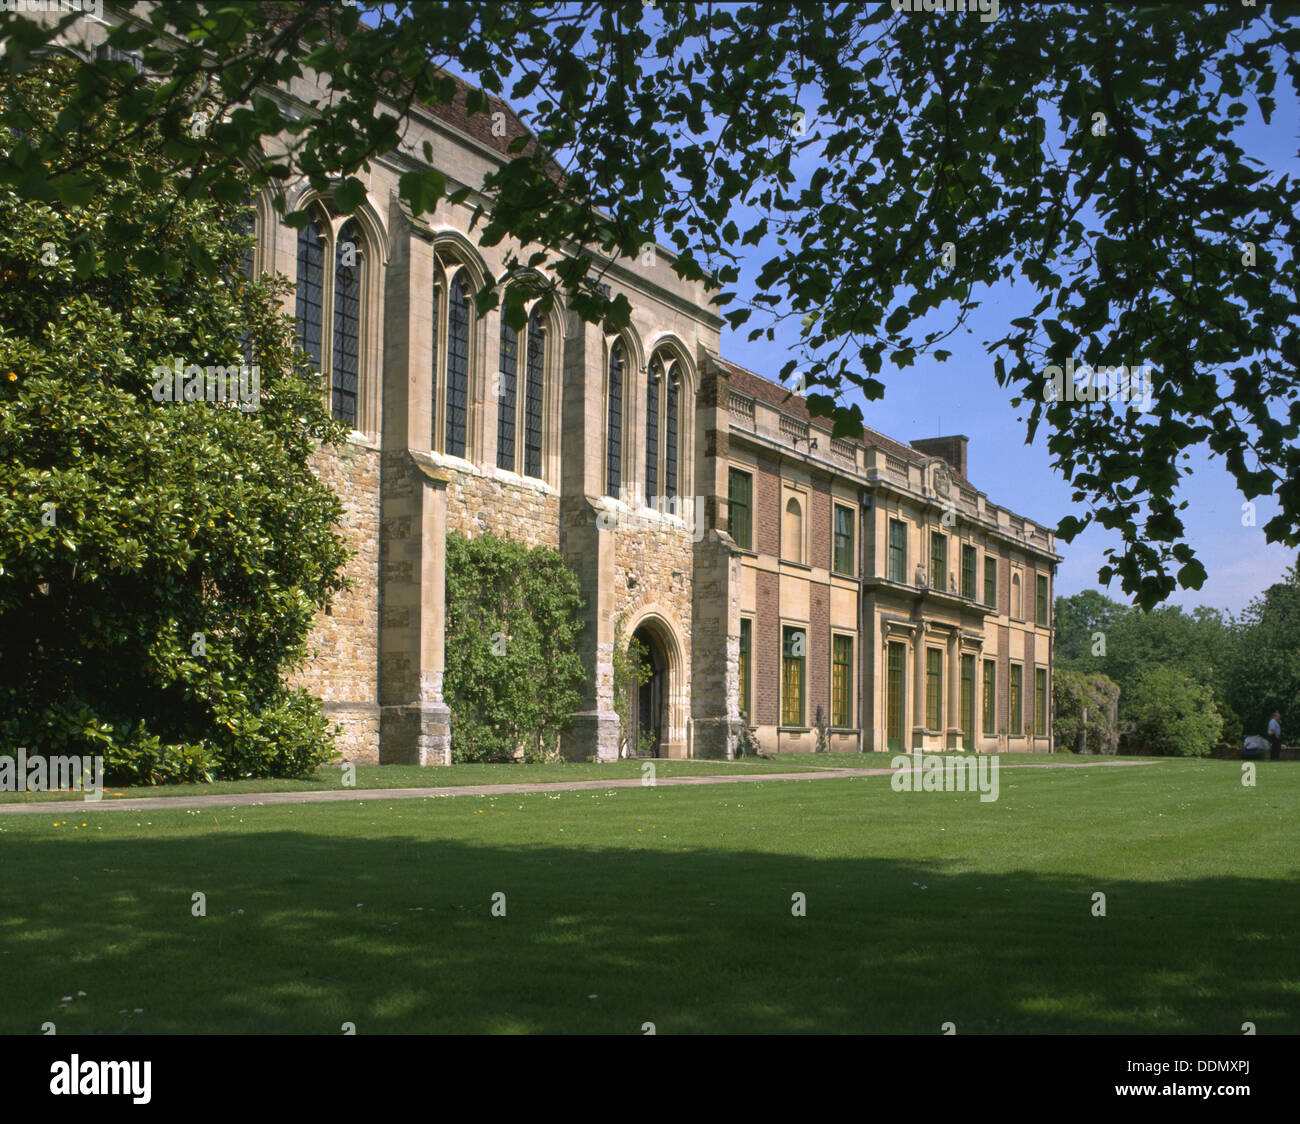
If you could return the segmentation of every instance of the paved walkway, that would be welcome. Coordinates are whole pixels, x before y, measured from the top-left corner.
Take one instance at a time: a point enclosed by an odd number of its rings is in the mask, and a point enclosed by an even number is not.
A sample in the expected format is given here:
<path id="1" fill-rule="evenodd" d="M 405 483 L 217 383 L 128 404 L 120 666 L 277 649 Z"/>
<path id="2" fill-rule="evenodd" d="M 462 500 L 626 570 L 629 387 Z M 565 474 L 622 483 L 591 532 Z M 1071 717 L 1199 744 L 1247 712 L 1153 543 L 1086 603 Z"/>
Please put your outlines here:
<path id="1" fill-rule="evenodd" d="M 29 803 L 0 803 L 0 815 L 68 813 L 71 809 L 145 811 L 172 808 L 195 808 L 420 799 L 455 796 L 483 796 L 643 787 L 640 777 L 600 780 L 382 789 L 341 788 L 328 790 L 214 794 L 171 797 L 110 798 L 95 802 L 70 800 Z M 889 775 L 896 771 L 888 768 L 860 768 L 814 766 L 815 772 L 722 774 L 657 778 L 653 787 L 669 787 L 771 781 L 800 781 Z M 1002 768 L 1061 768 L 1138 766 L 1157 762 L 1107 760 L 1082 762 L 1003 764 Z"/>

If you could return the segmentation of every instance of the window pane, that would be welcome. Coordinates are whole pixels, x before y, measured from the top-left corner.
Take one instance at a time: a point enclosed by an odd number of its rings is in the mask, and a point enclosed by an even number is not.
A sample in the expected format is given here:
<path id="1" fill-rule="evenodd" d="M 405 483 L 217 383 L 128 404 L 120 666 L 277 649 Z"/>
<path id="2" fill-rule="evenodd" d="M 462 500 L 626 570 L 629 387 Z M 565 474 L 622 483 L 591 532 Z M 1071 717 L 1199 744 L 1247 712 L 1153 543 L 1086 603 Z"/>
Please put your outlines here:
<path id="1" fill-rule="evenodd" d="M 751 493 L 752 479 L 749 474 L 733 468 L 729 470 L 728 533 L 739 547 L 746 550 L 752 549 L 751 534 Z"/>
<path id="2" fill-rule="evenodd" d="M 1011 664 L 1009 671 L 1009 734 L 1013 737 L 1022 736 L 1024 732 L 1021 693 L 1021 683 L 1022 669 L 1019 665 Z"/>
<path id="3" fill-rule="evenodd" d="M 964 745 L 968 750 L 974 746 L 974 727 L 975 657 L 971 655 L 962 655 L 961 661 L 960 704 L 960 721 Z"/>
<path id="4" fill-rule="evenodd" d="M 497 467 L 509 471 L 515 471 L 515 443 L 516 397 L 518 354 L 518 333 L 506 321 L 503 314 L 500 327 L 498 397 Z"/>
<path id="5" fill-rule="evenodd" d="M 1046 669 L 1035 669 L 1035 703 L 1034 710 L 1036 735 L 1047 736 L 1047 674 Z"/>
<path id="6" fill-rule="evenodd" d="M 1048 578 L 1044 575 L 1037 575 L 1036 606 L 1036 616 L 1035 623 L 1040 626 L 1047 626 L 1049 622 L 1048 615 L 1049 610 L 1048 585 Z"/>
<path id="7" fill-rule="evenodd" d="M 617 498 L 621 484 L 623 349 L 621 343 L 616 343 L 611 350 L 608 375 L 607 432 L 607 450 L 606 493 Z"/>
<path id="8" fill-rule="evenodd" d="M 852 640 L 849 636 L 835 635 L 832 641 L 832 726 L 839 728 L 849 728 L 852 724 L 851 690 L 852 676 Z"/>
<path id="9" fill-rule="evenodd" d="M 988 735 L 996 734 L 995 686 L 996 666 L 995 661 L 985 659 L 983 670 L 983 696 L 982 700 L 983 712 L 983 734 Z"/>
<path id="10" fill-rule="evenodd" d="M 903 522 L 891 519 L 889 525 L 889 539 L 888 576 L 890 580 L 902 583 L 906 583 L 906 526 Z"/>
<path id="11" fill-rule="evenodd" d="M 297 242 L 297 274 L 296 291 L 297 347 L 308 355 L 311 370 L 320 372 L 323 334 L 323 297 L 325 244 L 323 228 L 312 215 L 305 227 L 299 231 Z"/>
<path id="12" fill-rule="evenodd" d="M 740 624 L 740 659 L 739 663 L 740 683 L 740 710 L 742 718 L 748 724 L 750 720 L 751 645 L 752 641 L 752 622 L 748 619 L 741 619 Z"/>
<path id="13" fill-rule="evenodd" d="M 446 373 L 446 403 L 445 452 L 451 456 L 464 457 L 466 450 L 467 412 L 469 364 L 470 299 L 459 273 L 453 279 L 449 288 Z"/>
<path id="14" fill-rule="evenodd" d="M 665 422 L 665 448 L 664 452 L 665 470 L 665 495 L 670 499 L 676 497 L 678 485 L 678 442 L 680 382 L 674 374 L 669 380 L 666 393 L 667 407 Z"/>
<path id="15" fill-rule="evenodd" d="M 930 583 L 932 588 L 946 591 L 948 587 L 946 553 L 946 536 L 938 533 L 932 533 L 931 568 L 931 578 Z"/>
<path id="16" fill-rule="evenodd" d="M 658 361 L 651 364 L 647 380 L 645 445 L 646 449 L 645 472 L 645 495 L 647 504 L 651 506 L 658 491 L 659 444 L 659 403 L 661 383 Z"/>
<path id="17" fill-rule="evenodd" d="M 973 600 L 976 595 L 976 580 L 977 550 L 974 546 L 962 545 L 962 595 Z"/>
<path id="18" fill-rule="evenodd" d="M 992 608 L 996 608 L 997 566 L 996 558 L 985 556 L 984 601 L 985 605 Z"/>
<path id="19" fill-rule="evenodd" d="M 440 305 L 440 282 L 435 272 L 435 278 L 432 294 L 432 374 L 430 407 L 431 405 L 431 423 L 430 434 L 431 448 L 436 445 L 438 411 L 437 406 L 440 381 L 439 343 L 440 337 L 440 323 L 439 319 Z"/>
<path id="20" fill-rule="evenodd" d="M 927 671 L 926 694 L 926 720 L 927 728 L 932 731 L 941 729 L 942 653 L 940 649 L 928 648 L 926 653 Z"/>
<path id="21" fill-rule="evenodd" d="M 783 726 L 803 727 L 804 662 L 805 658 L 806 633 L 802 629 L 784 628 L 781 721 Z"/>
<path id="22" fill-rule="evenodd" d="M 331 360 L 332 411 L 336 418 L 355 429 L 357 424 L 361 271 L 361 248 L 359 234 L 354 223 L 348 222 L 339 231 L 335 257 L 333 350 Z"/>
<path id="23" fill-rule="evenodd" d="M 539 309 L 534 308 L 528 324 L 527 343 L 524 442 L 524 475 L 540 479 L 542 475 L 543 389 L 545 362 L 546 335 Z"/>
<path id="24" fill-rule="evenodd" d="M 853 516 L 852 509 L 836 504 L 834 509 L 835 521 L 834 532 L 833 567 L 837 573 L 850 574 L 854 573 L 853 560 Z"/>

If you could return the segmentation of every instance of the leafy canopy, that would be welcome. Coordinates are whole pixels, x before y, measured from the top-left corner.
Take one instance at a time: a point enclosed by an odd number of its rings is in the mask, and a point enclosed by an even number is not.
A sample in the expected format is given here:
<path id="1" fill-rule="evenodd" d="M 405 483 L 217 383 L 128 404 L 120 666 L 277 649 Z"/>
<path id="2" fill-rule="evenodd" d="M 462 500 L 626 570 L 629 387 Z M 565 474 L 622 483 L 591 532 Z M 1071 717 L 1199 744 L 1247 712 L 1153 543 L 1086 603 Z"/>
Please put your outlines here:
<path id="1" fill-rule="evenodd" d="M 948 358 L 943 344 L 998 283 L 1011 280 L 1026 293 L 1025 308 L 987 348 L 999 387 L 1024 413 L 1027 440 L 1044 426 L 1054 465 L 1072 485 L 1076 508 L 1057 528 L 1067 542 L 1093 521 L 1120 534 L 1098 575 L 1149 607 L 1206 576 L 1186 537 L 1180 496 L 1190 450 L 1201 446 L 1223 462 L 1246 500 L 1273 495 L 1281 511 L 1262 528 L 1270 541 L 1300 543 L 1300 407 L 1294 386 L 1300 339 L 1295 307 L 1300 186 L 1241 148 L 1237 128 L 1253 110 L 1270 123 L 1281 73 L 1300 89 L 1300 23 L 1293 5 L 1005 4 L 991 23 L 972 13 L 894 12 L 889 4 L 540 3 L 492 0 L 231 5 L 223 0 L 169 0 L 111 31 L 114 47 L 139 51 L 150 78 L 106 59 L 85 67 L 52 132 L 0 154 L 0 179 L 28 199 L 74 201 L 86 190 L 83 171 L 64 139 L 98 127 L 109 106 L 130 126 L 159 129 L 167 142 L 157 171 L 176 176 L 189 199 L 229 191 L 206 156 L 257 156 L 264 184 L 303 174 L 346 209 L 360 201 L 368 162 L 398 147 L 412 105 L 447 106 L 459 93 L 448 64 L 478 83 L 462 100 L 470 114 L 501 111 L 500 95 L 525 105 L 530 133 L 511 137 L 504 165 L 481 184 L 455 185 L 437 168 L 406 172 L 400 194 L 419 213 L 448 196 L 477 207 L 484 243 L 522 243 L 503 276 L 538 266 L 581 316 L 624 323 L 630 307 L 596 287 L 603 264 L 659 237 L 677 250 L 672 268 L 713 288 L 720 307 L 736 303 L 741 247 L 771 253 L 752 281 L 761 295 L 725 314 L 735 329 L 766 312 L 752 335 L 774 338 L 775 317 L 799 317 L 803 345 L 781 373 L 801 369 L 813 413 L 834 418 L 837 435 L 856 432 L 862 413 L 837 397 L 851 386 L 873 400 L 923 354 Z M 1151 407 L 1046 395 L 1046 366 L 1149 366 Z M 20 74 L 54 31 L 14 14 L 0 16 L 4 72 Z M 328 91 L 302 116 L 269 89 L 311 71 L 329 74 Z M 196 136 L 190 120 L 200 104 L 212 110 L 212 126 Z M 496 302 L 499 285 L 480 293 L 481 308 Z M 521 322 L 520 291 L 506 313 Z"/>

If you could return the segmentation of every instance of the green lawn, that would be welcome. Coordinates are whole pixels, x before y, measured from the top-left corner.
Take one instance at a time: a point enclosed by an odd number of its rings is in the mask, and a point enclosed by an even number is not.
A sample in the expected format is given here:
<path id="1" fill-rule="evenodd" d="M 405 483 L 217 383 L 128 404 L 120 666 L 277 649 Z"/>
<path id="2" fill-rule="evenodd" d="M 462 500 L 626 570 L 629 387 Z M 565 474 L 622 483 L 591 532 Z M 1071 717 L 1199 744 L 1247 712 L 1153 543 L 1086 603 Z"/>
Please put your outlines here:
<path id="1" fill-rule="evenodd" d="M 887 777 L 398 800 L 373 791 L 354 803 L 136 812 L 77 804 L 64 815 L 0 815 L 0 1032 L 36 1033 L 47 1020 L 60 1032 L 337 1032 L 349 1021 L 361 1032 L 638 1032 L 651 1021 L 660 1033 L 820 1031 L 936 1034 L 950 1020 L 960 1033 L 1142 1032 L 1239 1034 L 1248 1020 L 1263 1034 L 1300 1032 L 1300 895 L 1296 891 L 1300 768 L 1263 762 L 1255 788 L 1242 787 L 1239 763 L 1168 762 L 1134 768 L 1004 770 L 996 803 L 968 794 L 894 793 Z M 195 891 L 207 894 L 207 917 L 190 915 Z M 807 917 L 791 916 L 793 893 L 807 894 Z M 1106 894 L 1107 917 L 1091 916 L 1093 893 Z M 493 893 L 506 893 L 507 916 L 491 915 Z"/>
<path id="2" fill-rule="evenodd" d="M 446 767 L 360 766 L 355 771 L 355 788 L 363 790 L 491 784 L 620 779 L 636 779 L 643 776 L 642 760 L 624 760 L 602 764 L 567 762 L 535 765 L 463 764 Z M 125 798 L 194 796 L 198 795 L 343 789 L 343 773 L 339 767 L 324 767 L 308 779 L 266 779 L 132 787 L 106 786 L 103 799 L 107 802 Z M 747 759 L 742 761 L 654 760 L 656 777 L 746 773 L 804 771 L 818 766 L 887 767 L 886 755 L 846 755 L 832 759 L 806 755 L 782 755 L 780 761 Z M 40 803 L 58 800 L 84 801 L 81 792 L 0 792 L 0 803 Z"/>

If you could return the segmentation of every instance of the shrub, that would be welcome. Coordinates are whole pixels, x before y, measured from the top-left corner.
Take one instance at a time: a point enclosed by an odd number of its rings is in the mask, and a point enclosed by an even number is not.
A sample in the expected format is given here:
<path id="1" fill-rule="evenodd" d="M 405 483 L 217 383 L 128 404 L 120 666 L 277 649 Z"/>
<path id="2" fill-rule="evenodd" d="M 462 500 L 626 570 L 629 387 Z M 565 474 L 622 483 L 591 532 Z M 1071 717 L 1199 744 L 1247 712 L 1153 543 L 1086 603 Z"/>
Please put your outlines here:
<path id="1" fill-rule="evenodd" d="M 1205 756 L 1211 753 L 1222 732 L 1223 721 L 1216 707 L 1212 691 L 1175 668 L 1157 666 L 1145 670 L 1137 675 L 1126 704 L 1126 731 L 1133 751 L 1172 756 Z"/>
<path id="2" fill-rule="evenodd" d="M 447 538 L 445 699 L 452 713 L 452 755 L 456 762 L 513 760 L 519 750 L 529 762 L 556 756 L 559 738 L 578 705 L 585 674 L 575 646 L 582 627 L 578 614 L 582 605 L 577 578 L 554 550 L 534 548 L 489 534 L 473 538 L 451 533 Z"/>
<path id="3" fill-rule="evenodd" d="M 0 102 L 18 109 L 22 135 L 0 126 L 0 148 L 58 133 L 86 179 L 75 200 L 23 201 L 11 183 L 0 184 L 0 704 L 0 749 L 103 757 L 112 783 L 308 773 L 334 754 L 319 702 L 285 684 L 307 655 L 306 642 L 317 612 L 340 590 L 347 550 L 336 529 L 343 511 L 337 496 L 312 474 L 309 459 L 319 444 L 343 437 L 325 407 L 318 377 L 301 369 L 282 302 L 290 287 L 281 279 L 246 280 L 240 262 L 251 240 L 244 224 L 249 177 L 238 165 L 216 166 L 221 190 L 187 196 L 183 178 L 156 174 L 171 159 L 153 127 L 123 123 L 107 105 L 100 134 L 68 131 L 59 114 L 78 79 L 69 60 L 43 60 L 0 79 Z M 205 401 L 157 401 L 155 368 L 226 367 L 247 361 L 258 366 L 259 393 L 248 411 Z M 166 265 L 164 281 L 139 266 L 146 258 Z"/>
<path id="4" fill-rule="evenodd" d="M 1054 746 L 1059 751 L 1078 751 L 1086 728 L 1086 742 L 1083 752 L 1100 753 L 1112 752 L 1117 737 L 1116 706 L 1120 688 L 1105 675 L 1057 669 L 1053 683 L 1054 723 Z M 1081 714 L 1085 708 L 1088 713 L 1086 727 Z"/>

